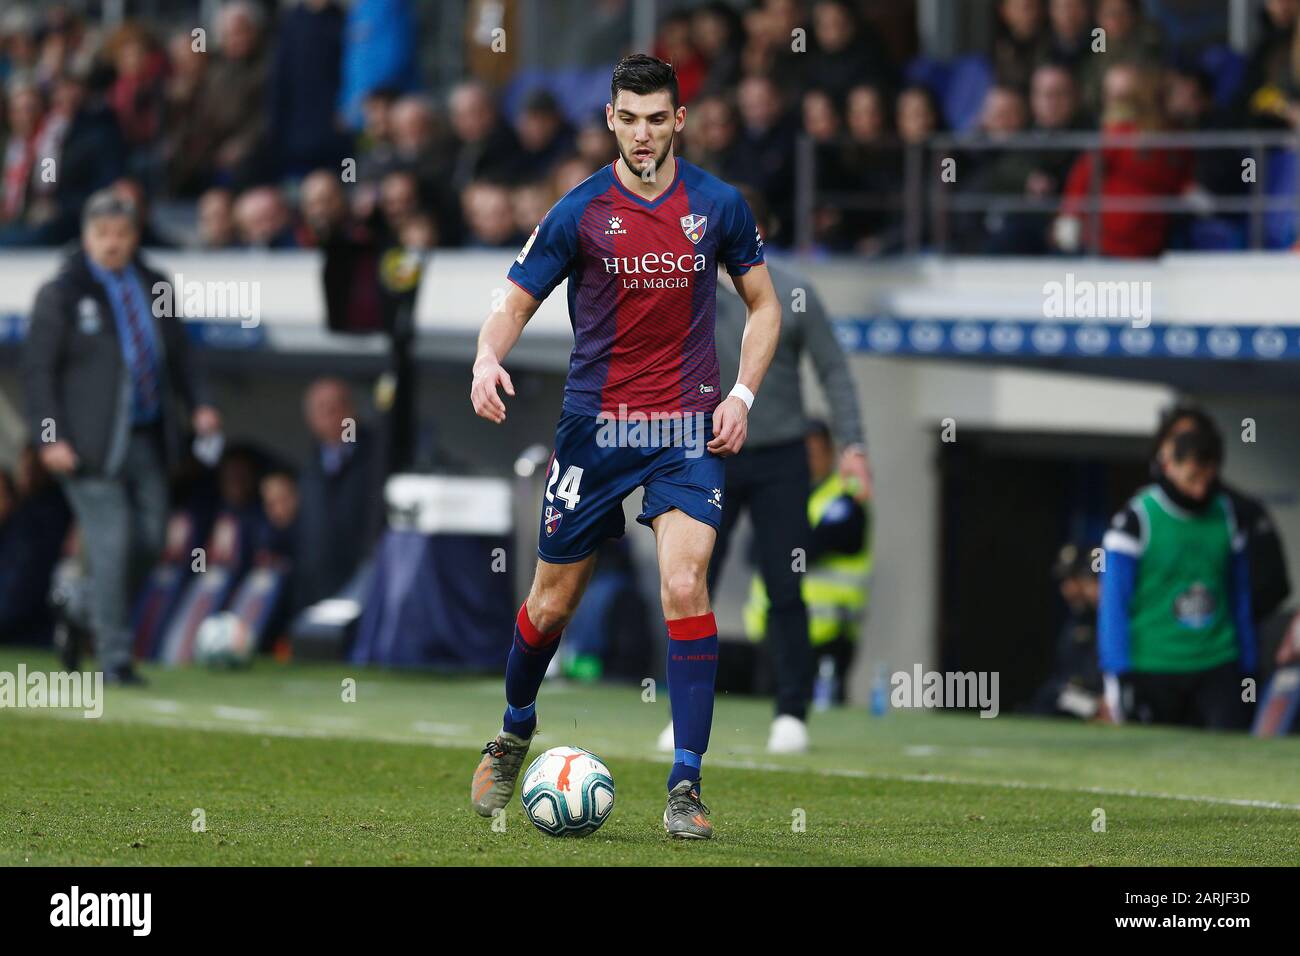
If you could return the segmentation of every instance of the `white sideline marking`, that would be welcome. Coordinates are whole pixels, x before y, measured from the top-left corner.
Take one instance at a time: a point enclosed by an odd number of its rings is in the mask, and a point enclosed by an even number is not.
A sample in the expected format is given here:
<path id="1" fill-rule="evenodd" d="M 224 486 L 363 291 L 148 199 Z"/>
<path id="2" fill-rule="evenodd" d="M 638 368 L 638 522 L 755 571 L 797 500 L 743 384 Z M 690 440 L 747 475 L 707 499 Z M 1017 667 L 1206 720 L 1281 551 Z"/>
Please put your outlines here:
<path id="1" fill-rule="evenodd" d="M 462 724 L 454 724 L 425 721 L 417 721 L 412 724 L 412 729 L 419 733 L 443 737 L 463 737 L 469 734 L 471 728 Z"/>
<path id="2" fill-rule="evenodd" d="M 826 776 L 884 780 L 918 783 L 933 783 L 1013 789 L 1096 794 L 1096 795 L 1169 800 L 1216 805 L 1223 805 L 1265 809 L 1300 811 L 1300 804 L 1238 798 L 1229 798 L 1102 787 L 1060 786 L 1051 784 L 1009 780 L 986 780 L 948 777 L 940 774 L 899 774 L 857 770 L 849 768 L 800 768 L 756 762 L 712 760 L 711 765 L 739 769 L 811 772 Z"/>
<path id="3" fill-rule="evenodd" d="M 178 713 L 182 708 L 178 701 L 163 699 L 149 699 L 144 701 L 145 705 L 160 713 Z"/>
<path id="4" fill-rule="evenodd" d="M 1273 810 L 1300 811 L 1300 804 L 1261 800 L 1134 790 L 1121 788 L 1064 786 L 1015 780 L 986 780 L 948 777 L 936 774 L 903 774 L 842 768 L 813 768 L 746 760 L 711 758 L 711 766 L 736 769 L 786 773 L 810 773 L 823 776 L 916 783 L 933 783 L 1018 790 L 1032 790 L 1174 801 Z M 190 729 L 225 730 L 292 738 L 375 740 L 385 742 L 441 747 L 473 747 L 478 745 L 466 738 L 428 738 L 419 740 L 406 736 L 377 733 L 352 734 L 335 732 L 316 727 L 297 728 L 271 724 L 251 724 L 246 716 L 236 717 L 232 723 L 141 715 L 122 719 L 151 725 Z M 665 760 L 666 755 L 643 752 L 621 752 L 607 751 L 624 759 Z M 236 712 L 242 714 L 261 714 L 261 712 L 225 707 L 214 707 L 214 712 Z"/>
<path id="5" fill-rule="evenodd" d="M 355 718 L 343 716 L 329 715 L 317 715 L 313 719 L 322 726 L 340 729 L 353 729 L 358 727 L 360 722 Z"/>
<path id="6" fill-rule="evenodd" d="M 220 705 L 216 705 L 212 709 L 216 716 L 227 720 L 247 722 L 252 722 L 265 720 L 267 715 L 264 711 Z"/>

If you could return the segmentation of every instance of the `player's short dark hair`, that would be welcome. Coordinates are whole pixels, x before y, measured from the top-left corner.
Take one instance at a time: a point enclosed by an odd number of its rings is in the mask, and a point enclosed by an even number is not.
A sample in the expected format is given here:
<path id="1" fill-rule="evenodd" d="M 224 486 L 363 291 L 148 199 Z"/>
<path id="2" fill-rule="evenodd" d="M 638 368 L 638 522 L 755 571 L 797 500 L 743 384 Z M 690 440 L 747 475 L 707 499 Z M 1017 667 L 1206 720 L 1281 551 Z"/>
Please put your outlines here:
<path id="1" fill-rule="evenodd" d="M 1217 435 L 1218 431 L 1217 425 L 1205 409 L 1197 403 L 1189 401 L 1180 401 L 1163 410 L 1153 441 L 1151 452 L 1153 459 L 1158 454 L 1159 450 L 1172 433 L 1177 425 L 1190 421 L 1193 428 Z"/>
<path id="2" fill-rule="evenodd" d="M 642 95 L 647 95 L 664 90 L 668 90 L 674 111 L 679 106 L 679 89 L 677 75 L 673 66 L 665 61 L 643 54 L 631 54 L 620 60 L 613 70 L 611 81 L 611 105 L 615 103 L 618 91 L 625 90 Z"/>
<path id="3" fill-rule="evenodd" d="M 1222 464 L 1224 457 L 1224 445 L 1222 437 L 1216 428 L 1205 428 L 1198 425 L 1187 431 L 1179 433 L 1174 439 L 1171 451 L 1171 460 L 1178 462 L 1190 460 L 1199 464 L 1217 466 Z"/>

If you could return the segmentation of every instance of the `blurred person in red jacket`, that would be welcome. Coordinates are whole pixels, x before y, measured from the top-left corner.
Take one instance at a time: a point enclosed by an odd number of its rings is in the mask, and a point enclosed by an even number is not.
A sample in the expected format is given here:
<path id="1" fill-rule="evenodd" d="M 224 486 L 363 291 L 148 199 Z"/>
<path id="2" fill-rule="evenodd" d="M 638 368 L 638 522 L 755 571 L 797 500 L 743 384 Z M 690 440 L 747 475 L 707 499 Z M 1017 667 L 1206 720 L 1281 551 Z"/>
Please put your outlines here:
<path id="1" fill-rule="evenodd" d="M 1193 189 L 1193 157 L 1189 151 L 1164 148 L 1148 148 L 1125 143 L 1103 146 L 1100 152 L 1100 193 L 1103 201 L 1177 197 Z M 1104 106 L 1101 131 L 1103 143 L 1142 133 L 1159 132 L 1165 129 L 1158 75 L 1128 63 L 1109 67 L 1104 78 Z M 1166 247 L 1170 218 L 1166 212 L 1106 210 L 1100 215 L 1100 253 L 1111 257 L 1147 257 L 1160 255 Z M 1053 228 L 1054 244 L 1064 252 L 1073 252 L 1091 249 L 1094 218 L 1088 208 L 1097 154 L 1084 152 L 1074 164 L 1067 177 L 1060 214 Z"/>

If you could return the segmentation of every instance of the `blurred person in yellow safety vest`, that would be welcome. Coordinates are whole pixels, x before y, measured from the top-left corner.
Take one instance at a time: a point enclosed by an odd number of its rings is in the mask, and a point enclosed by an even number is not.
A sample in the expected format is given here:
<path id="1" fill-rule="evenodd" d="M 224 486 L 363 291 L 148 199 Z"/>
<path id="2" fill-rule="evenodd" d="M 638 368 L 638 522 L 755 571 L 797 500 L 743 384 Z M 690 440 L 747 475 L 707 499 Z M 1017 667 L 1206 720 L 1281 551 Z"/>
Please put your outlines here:
<path id="1" fill-rule="evenodd" d="M 846 679 L 855 655 L 870 596 L 869 578 L 872 566 L 869 502 L 859 503 L 837 469 L 835 452 L 829 427 L 823 422 L 811 421 L 805 438 L 813 487 L 807 507 L 812 534 L 801 591 L 809 615 L 809 635 L 817 665 L 817 683 L 814 694 L 814 704 L 844 703 Z M 769 602 L 761 575 L 753 574 L 749 599 L 744 610 L 745 631 L 752 641 L 765 639 Z"/>

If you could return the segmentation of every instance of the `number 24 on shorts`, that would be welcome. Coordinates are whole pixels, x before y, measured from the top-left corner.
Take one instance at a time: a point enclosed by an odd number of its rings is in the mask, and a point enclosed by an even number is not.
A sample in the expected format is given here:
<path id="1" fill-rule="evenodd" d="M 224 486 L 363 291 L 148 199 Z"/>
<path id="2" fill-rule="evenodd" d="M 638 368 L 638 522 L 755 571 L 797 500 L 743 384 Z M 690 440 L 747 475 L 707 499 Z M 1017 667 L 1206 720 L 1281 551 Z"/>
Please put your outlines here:
<path id="1" fill-rule="evenodd" d="M 558 461 L 553 460 L 545 495 L 547 501 L 553 503 L 558 496 L 568 510 L 573 510 L 581 499 L 578 491 L 583 473 L 583 468 L 574 465 L 568 466 L 557 488 L 555 486 L 560 474 L 560 465 Z"/>

